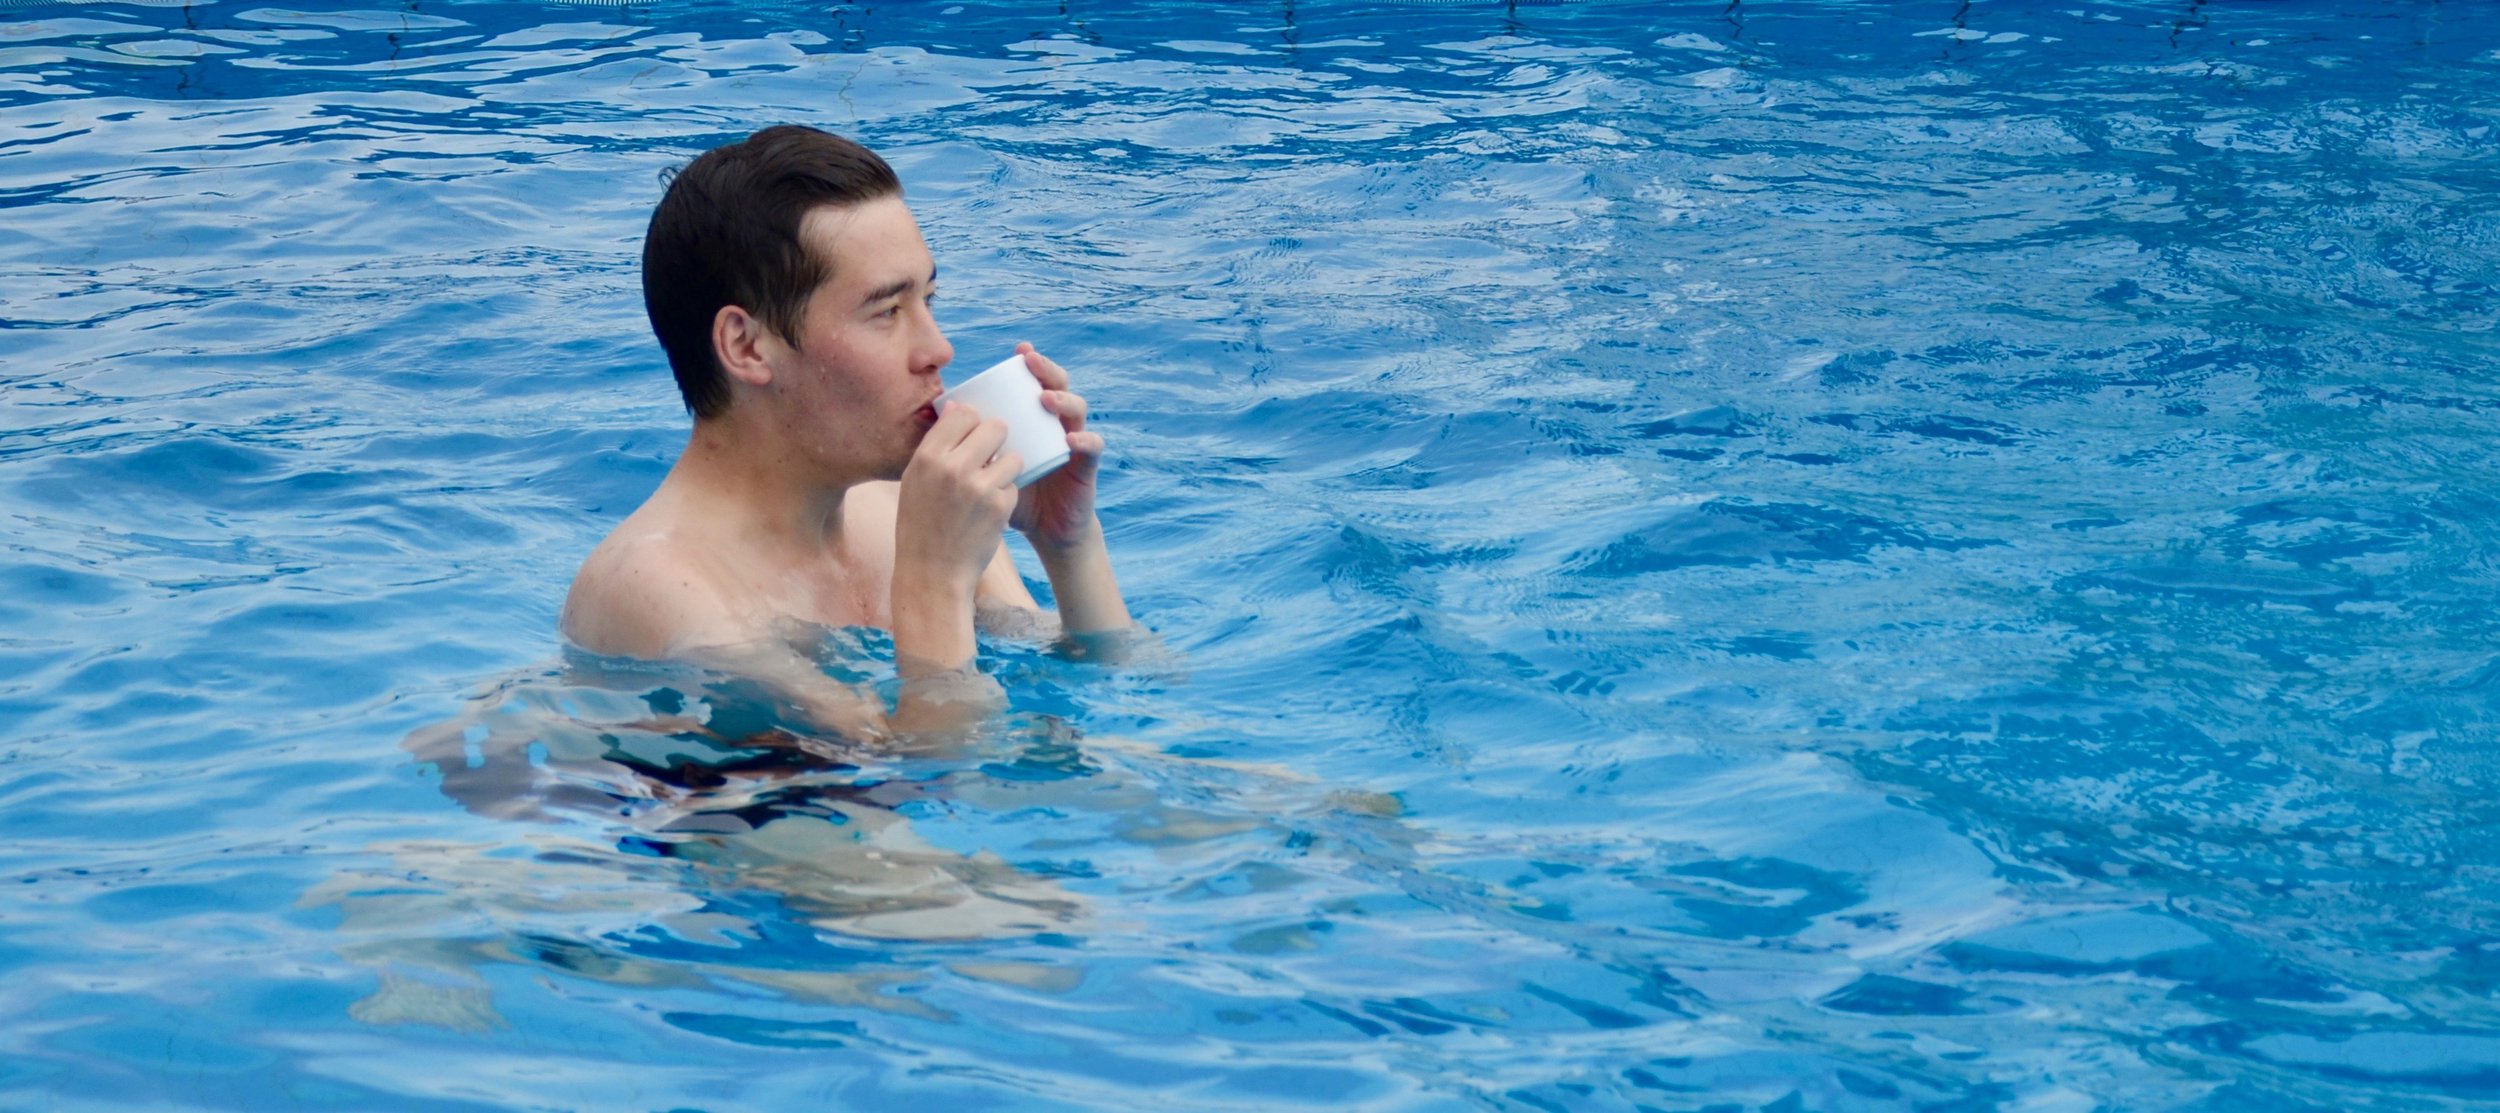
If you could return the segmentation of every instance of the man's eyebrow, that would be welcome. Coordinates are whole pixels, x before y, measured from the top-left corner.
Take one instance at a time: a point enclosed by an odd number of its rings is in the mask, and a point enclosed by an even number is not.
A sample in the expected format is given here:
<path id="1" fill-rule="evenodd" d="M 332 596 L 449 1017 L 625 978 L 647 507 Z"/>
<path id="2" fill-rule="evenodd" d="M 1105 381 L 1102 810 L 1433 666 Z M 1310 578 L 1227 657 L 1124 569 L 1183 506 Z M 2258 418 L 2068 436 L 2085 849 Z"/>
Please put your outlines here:
<path id="1" fill-rule="evenodd" d="M 915 278 L 904 278 L 893 281 L 869 291 L 861 300 L 860 304 L 865 305 L 873 304 L 901 294 L 923 284 L 924 280 Z M 927 286 L 934 287 L 937 279 L 937 273 L 934 267 L 925 280 Z"/>

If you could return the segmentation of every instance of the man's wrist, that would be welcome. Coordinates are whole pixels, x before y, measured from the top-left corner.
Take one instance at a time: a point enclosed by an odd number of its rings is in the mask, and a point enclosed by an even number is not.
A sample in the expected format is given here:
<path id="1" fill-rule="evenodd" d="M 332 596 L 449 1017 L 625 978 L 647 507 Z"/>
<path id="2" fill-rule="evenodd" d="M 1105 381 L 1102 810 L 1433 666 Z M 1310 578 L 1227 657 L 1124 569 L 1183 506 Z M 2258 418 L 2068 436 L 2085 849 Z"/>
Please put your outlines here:
<path id="1" fill-rule="evenodd" d="M 1051 584 L 1063 630 L 1073 634 L 1124 630 L 1133 624 L 1120 593 L 1098 522 L 1089 533 L 1090 541 L 1053 549 L 1035 548 Z"/>
<path id="2" fill-rule="evenodd" d="M 1047 561 L 1056 555 L 1079 553 L 1089 549 L 1102 549 L 1106 544 L 1099 517 L 1089 519 L 1083 528 L 1068 536 L 1054 539 L 1040 536 L 1038 531 L 1026 531 L 1025 536 L 1037 555 Z"/>
<path id="3" fill-rule="evenodd" d="M 940 578 L 905 569 L 898 569 L 892 584 L 889 604 L 898 666 L 943 671 L 959 668 L 971 662 L 975 651 L 973 590 L 969 585 L 959 586 Z"/>

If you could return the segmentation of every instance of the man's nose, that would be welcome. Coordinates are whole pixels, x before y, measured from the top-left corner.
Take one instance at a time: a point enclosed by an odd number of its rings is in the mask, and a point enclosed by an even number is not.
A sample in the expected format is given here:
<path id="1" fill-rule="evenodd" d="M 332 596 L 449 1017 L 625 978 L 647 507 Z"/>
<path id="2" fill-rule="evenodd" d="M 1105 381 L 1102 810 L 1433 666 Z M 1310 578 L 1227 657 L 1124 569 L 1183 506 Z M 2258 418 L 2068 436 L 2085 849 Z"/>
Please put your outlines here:
<path id="1" fill-rule="evenodd" d="M 930 319 L 927 325 L 927 331 L 921 347 L 921 357 L 915 369 L 934 374 L 941 370 L 952 361 L 954 354 L 952 346 L 934 320 Z"/>

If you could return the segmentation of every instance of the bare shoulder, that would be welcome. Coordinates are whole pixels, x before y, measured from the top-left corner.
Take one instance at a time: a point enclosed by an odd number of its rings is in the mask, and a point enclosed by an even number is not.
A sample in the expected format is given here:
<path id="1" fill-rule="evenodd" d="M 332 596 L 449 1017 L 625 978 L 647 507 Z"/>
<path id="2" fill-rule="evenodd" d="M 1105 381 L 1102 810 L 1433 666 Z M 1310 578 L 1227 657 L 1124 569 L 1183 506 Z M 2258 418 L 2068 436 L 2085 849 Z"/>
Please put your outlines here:
<path id="1" fill-rule="evenodd" d="M 845 495 L 843 515 L 846 544 L 861 568 L 873 569 L 878 578 L 890 577 L 893 569 L 900 486 L 894 481 L 869 481 L 854 486 Z"/>
<path id="2" fill-rule="evenodd" d="M 898 511 L 900 488 L 899 482 L 878 480 L 861 483 L 851 488 L 845 497 L 846 526 L 861 526 L 882 527 L 875 532 L 891 535 Z"/>
<path id="3" fill-rule="evenodd" d="M 737 643 L 753 636 L 739 621 L 724 583 L 705 557 L 670 531 L 644 522 L 639 514 L 627 520 L 592 552 L 575 576 L 564 606 L 560 627 L 567 640 L 593 653 L 656 659 L 703 646 Z"/>

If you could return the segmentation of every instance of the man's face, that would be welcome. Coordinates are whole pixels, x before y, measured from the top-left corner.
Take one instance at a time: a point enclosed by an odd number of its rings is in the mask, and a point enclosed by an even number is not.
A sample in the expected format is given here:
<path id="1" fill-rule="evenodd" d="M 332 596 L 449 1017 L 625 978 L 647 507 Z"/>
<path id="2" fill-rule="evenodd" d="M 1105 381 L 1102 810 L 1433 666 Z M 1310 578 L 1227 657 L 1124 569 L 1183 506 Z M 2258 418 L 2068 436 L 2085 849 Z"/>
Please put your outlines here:
<path id="1" fill-rule="evenodd" d="M 898 478 L 935 416 L 930 406 L 941 391 L 939 373 L 954 354 L 930 313 L 936 278 L 933 259 L 907 206 L 896 196 L 845 207 L 822 207 L 810 212 L 801 225 L 801 242 L 830 265 L 831 276 L 814 291 L 800 315 L 796 346 L 776 358 L 773 390 L 788 432 L 812 456 L 847 472 L 861 471 L 878 478 Z"/>

